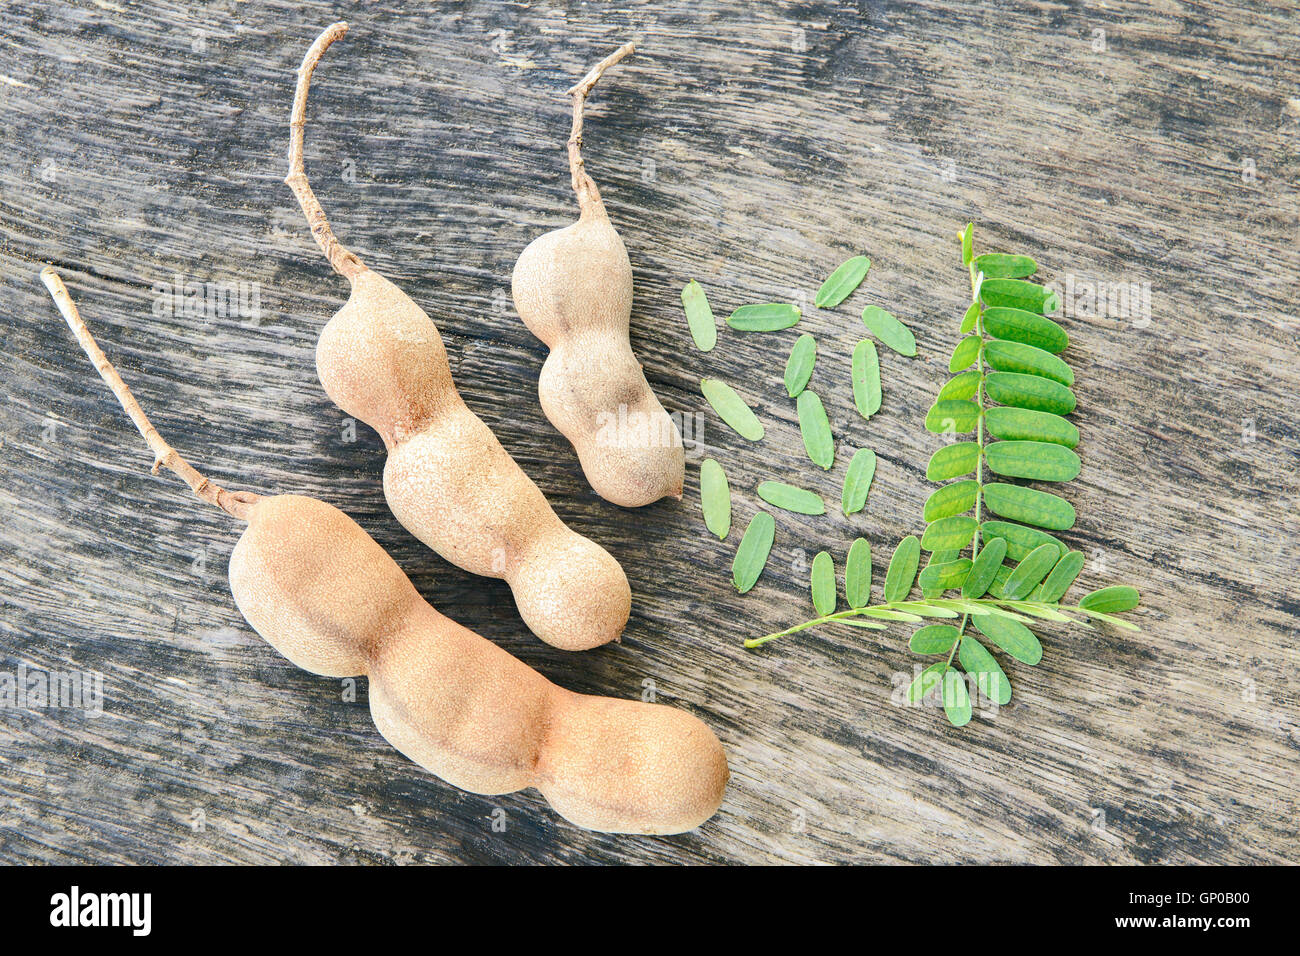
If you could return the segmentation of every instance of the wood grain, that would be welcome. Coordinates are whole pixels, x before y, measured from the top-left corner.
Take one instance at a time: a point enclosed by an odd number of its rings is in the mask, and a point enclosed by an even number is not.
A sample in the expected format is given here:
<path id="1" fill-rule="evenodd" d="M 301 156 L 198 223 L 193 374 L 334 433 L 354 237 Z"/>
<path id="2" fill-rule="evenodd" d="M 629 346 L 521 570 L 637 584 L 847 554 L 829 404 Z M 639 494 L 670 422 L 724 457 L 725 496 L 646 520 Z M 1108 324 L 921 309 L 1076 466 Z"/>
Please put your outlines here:
<path id="1" fill-rule="evenodd" d="M 1300 607 L 1296 158 L 1300 153 L 1300 52 L 1293 5 L 1258 2 L 973 3 L 441 4 L 17 2 L 0 9 L 0 245 L 3 414 L 0 438 L 0 668 L 102 671 L 105 711 L 5 709 L 0 715 L 0 858 L 7 862 L 1274 862 L 1298 859 Z M 697 832 L 667 839 L 586 834 L 560 821 L 533 792 L 490 798 L 459 793 L 411 765 L 377 735 L 358 692 L 296 670 L 250 632 L 229 597 L 224 568 L 240 528 L 162 476 L 61 323 L 36 276 L 43 262 L 60 268 L 92 329 L 165 435 L 223 486 L 311 494 L 341 506 L 388 548 L 433 604 L 571 688 L 631 697 L 645 691 L 699 714 L 724 739 L 734 775 L 722 812 Z M 868 536 L 879 582 L 894 542 L 921 527 L 925 461 L 938 443 L 920 424 L 943 377 L 966 296 L 951 234 L 971 217 L 986 248 L 1032 253 L 1048 278 L 1150 284 L 1151 320 L 1068 314 L 1084 472 L 1067 490 L 1081 517 L 1066 539 L 1092 558 L 1081 586 L 1127 581 L 1143 588 L 1142 634 L 1047 629 L 1039 667 L 1010 666 L 1014 704 L 957 731 L 936 712 L 892 705 L 893 685 L 912 676 L 906 631 L 818 634 L 747 653 L 740 641 L 808 617 L 807 562 Z M 314 338 L 347 291 L 315 249 L 283 179 L 293 69 L 316 31 L 341 13 L 354 27 L 317 70 L 306 137 L 307 169 L 341 239 L 421 303 L 441 326 L 462 392 L 568 520 L 621 559 L 634 585 L 634 613 L 623 644 L 578 656 L 551 650 L 524 632 L 504 585 L 452 569 L 398 527 L 381 497 L 382 444 L 362 425 L 352 436 L 314 377 Z M 636 270 L 633 344 L 666 407 L 704 420 L 684 499 L 628 513 L 598 500 L 534 399 L 543 352 L 509 305 L 509 270 L 528 240 L 574 216 L 563 151 L 569 86 L 589 64 L 631 37 L 639 52 L 608 75 L 589 101 L 585 154 Z M 866 511 L 851 518 L 780 515 L 773 563 L 751 594 L 732 591 L 728 563 L 765 478 L 805 484 L 835 502 L 852 447 L 873 447 L 881 460 Z M 744 302 L 792 299 L 808 306 L 799 328 L 768 336 L 723 331 L 714 353 L 693 350 L 677 294 L 694 276 L 722 315 Z M 867 301 L 889 308 L 918 334 L 916 360 L 883 351 L 884 407 L 868 424 L 852 408 L 848 361 Z M 815 378 L 841 445 L 828 474 L 807 463 L 780 375 L 798 332 L 818 335 Z M 156 283 L 256 282 L 262 318 L 158 313 Z M 709 412 L 696 387 L 706 374 L 738 384 L 768 427 L 759 446 L 738 439 Z M 730 540 L 709 536 L 697 510 L 700 453 L 720 459 L 739 494 Z M 812 310 L 811 296 L 834 265 L 860 251 L 874 259 L 865 287 L 838 309 Z"/>

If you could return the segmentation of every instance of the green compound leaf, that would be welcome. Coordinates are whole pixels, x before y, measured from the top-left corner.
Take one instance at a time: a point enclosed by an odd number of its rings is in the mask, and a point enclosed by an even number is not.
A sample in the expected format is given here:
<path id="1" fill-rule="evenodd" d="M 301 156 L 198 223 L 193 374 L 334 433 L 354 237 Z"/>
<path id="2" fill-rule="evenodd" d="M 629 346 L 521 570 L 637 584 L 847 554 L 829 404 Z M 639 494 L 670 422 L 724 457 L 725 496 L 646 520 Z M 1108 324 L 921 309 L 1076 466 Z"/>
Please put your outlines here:
<path id="1" fill-rule="evenodd" d="M 975 559 L 971 569 L 962 586 L 962 597 L 973 600 L 980 598 L 987 592 L 1003 562 L 1007 552 L 1007 543 L 1005 539 L 995 537 L 988 540 Z"/>
<path id="2" fill-rule="evenodd" d="M 914 652 L 920 654 L 947 654 L 951 649 L 959 634 L 958 627 L 948 624 L 931 624 L 920 627 L 912 634 L 909 644 L 910 649 Z"/>
<path id="3" fill-rule="evenodd" d="M 855 609 L 867 606 L 870 602 L 870 592 L 872 576 L 871 551 L 869 541 L 858 537 L 851 546 L 847 556 L 845 574 L 845 588 L 846 598 L 850 607 Z"/>
<path id="4" fill-rule="evenodd" d="M 923 591 L 938 590 L 937 598 L 944 590 L 961 587 L 965 580 L 972 566 L 971 560 L 966 558 L 959 559 L 938 564 L 931 562 L 920 573 L 918 582 Z"/>
<path id="5" fill-rule="evenodd" d="M 723 469 L 717 461 L 707 457 L 700 465 L 700 483 L 701 505 L 707 529 L 721 540 L 725 539 L 729 532 L 731 520 L 731 502 L 729 485 Z"/>
<path id="6" fill-rule="evenodd" d="M 787 511 L 807 515 L 825 515 L 825 505 L 821 497 L 814 492 L 776 481 L 763 481 L 756 490 L 760 498 L 769 504 Z"/>
<path id="7" fill-rule="evenodd" d="M 701 392 L 722 419 L 727 424 L 743 437 L 751 441 L 760 441 L 764 436 L 764 430 L 754 413 L 734 389 L 719 379 L 701 379 Z"/>
<path id="8" fill-rule="evenodd" d="M 1030 552 L 1014 569 L 1003 586 L 1003 596 L 1010 600 L 1025 600 L 1029 596 L 1056 564 L 1059 558 L 1059 552 L 1051 543 L 1042 545 Z"/>
<path id="9" fill-rule="evenodd" d="M 958 659 L 965 671 L 976 677 L 977 685 L 984 696 L 1000 705 L 1006 705 L 1011 700 L 1011 685 L 1004 672 L 991 653 L 973 636 L 966 635 L 961 638 Z"/>
<path id="10" fill-rule="evenodd" d="M 758 332 L 777 331 L 792 327 L 799 322 L 801 313 L 797 306 L 784 303 L 767 303 L 742 306 L 731 313 L 727 320 L 728 324 L 737 331 Z"/>
<path id="11" fill-rule="evenodd" d="M 1077 403 L 1073 392 L 1067 387 L 1055 381 L 1035 375 L 1006 372 L 996 372 L 987 376 L 985 382 L 986 393 L 989 398 L 1004 405 L 1064 415 L 1074 411 Z"/>
<path id="12" fill-rule="evenodd" d="M 1070 387 L 1074 382 L 1074 373 L 1063 360 L 1046 350 L 1019 342 L 994 339 L 984 343 L 984 358 L 988 365 L 995 370 L 1042 376 Z"/>
<path id="13" fill-rule="evenodd" d="M 969 545 L 978 525 L 977 519 L 968 515 L 957 515 L 950 517 L 942 518 L 929 524 L 921 539 L 921 547 L 927 551 L 960 550 Z"/>
<path id="14" fill-rule="evenodd" d="M 980 409 L 975 403 L 965 400 L 946 400 L 936 402 L 927 412 L 925 426 L 928 431 L 939 434 L 950 434 L 967 433 L 975 429 L 980 417 Z"/>
<path id="15" fill-rule="evenodd" d="M 1003 521 L 985 521 L 981 526 L 981 533 L 986 539 L 1001 538 L 1006 542 L 1007 549 L 1006 558 L 1012 561 L 1020 561 L 1037 547 L 1045 543 L 1053 543 L 1058 549 L 1059 555 L 1064 556 L 1068 550 L 1060 540 L 1044 531 Z"/>
<path id="16" fill-rule="evenodd" d="M 691 280 L 682 290 L 681 299 L 691 334 L 698 349 L 704 352 L 710 351 L 716 346 L 717 334 L 716 321 L 703 288 L 696 280 Z"/>
<path id="17" fill-rule="evenodd" d="M 761 511 L 756 514 L 747 527 L 736 553 L 733 563 L 733 583 L 739 593 L 746 593 L 754 586 L 764 570 L 774 541 L 775 529 L 775 520 L 769 513 Z"/>
<path id="18" fill-rule="evenodd" d="M 1012 307 L 1039 314 L 1053 313 L 1059 306 L 1059 299 L 1055 292 L 1045 288 L 1041 285 L 1016 279 L 986 277 L 980 288 L 980 298 L 985 305 L 991 307 Z"/>
<path id="19" fill-rule="evenodd" d="M 982 376 L 978 370 L 971 369 L 955 376 L 943 385 L 936 396 L 936 401 L 968 399 L 976 395 Z"/>
<path id="20" fill-rule="evenodd" d="M 875 453 L 868 449 L 860 449 L 854 454 L 845 477 L 842 495 L 842 511 L 847 516 L 861 511 L 865 505 L 874 476 L 877 461 Z"/>
<path id="21" fill-rule="evenodd" d="M 1005 519 L 1052 530 L 1067 530 L 1074 526 L 1076 518 L 1075 510 L 1069 502 L 1055 494 L 1021 486 L 1002 483 L 990 483 L 983 487 L 982 495 L 985 506 L 992 512 Z"/>
<path id="22" fill-rule="evenodd" d="M 920 541 L 913 535 L 909 535 L 902 540 L 894 551 L 888 566 L 884 588 L 884 597 L 886 602 L 903 601 L 912 589 L 916 576 L 920 558 Z"/>
<path id="23" fill-rule="evenodd" d="M 990 434 L 999 439 L 1011 441 L 1026 441 L 1049 442 L 1072 448 L 1078 444 L 1079 438 L 1078 430 L 1071 422 L 1055 414 L 1005 406 L 993 406 L 985 411 L 985 422 Z"/>
<path id="24" fill-rule="evenodd" d="M 961 727 L 968 723 L 972 716 L 972 707 L 965 681 L 961 674 L 954 668 L 948 667 L 944 674 L 943 685 L 943 696 L 945 712 L 952 726 Z"/>
<path id="25" fill-rule="evenodd" d="M 927 466 L 927 478 L 932 481 L 941 481 L 969 474 L 974 471 L 978 462 L 980 453 L 979 445 L 973 442 L 957 442 L 940 448 L 931 457 Z"/>
<path id="26" fill-rule="evenodd" d="M 974 507 L 975 501 L 980 489 L 980 483 L 974 480 L 965 480 L 940 487 L 930 495 L 923 508 L 923 518 L 927 523 L 943 518 L 964 513 Z"/>
<path id="27" fill-rule="evenodd" d="M 986 446 L 985 459 L 991 471 L 1001 476 L 1044 481 L 1070 481 L 1080 473 L 1081 464 L 1078 455 L 1069 448 L 1059 444 L 1033 441 L 999 441 Z"/>
<path id="28" fill-rule="evenodd" d="M 1023 623 L 997 615 L 972 616 L 972 622 L 977 629 L 999 647 L 1014 658 L 1031 666 L 1040 662 L 1042 657 L 1042 647 L 1036 636 Z"/>
<path id="29" fill-rule="evenodd" d="M 1002 278 L 1021 279 L 1031 276 L 1037 272 L 1037 266 L 1034 260 L 1028 256 L 1002 253 L 990 253 L 977 256 L 974 261 L 977 272 L 982 272 L 986 279 L 998 279 Z"/>
<path id="30" fill-rule="evenodd" d="M 918 704 L 932 691 L 942 683 L 944 673 L 948 668 L 947 661 L 940 661 L 926 668 L 917 676 L 909 687 L 907 694 L 908 700 L 914 705 Z"/>
<path id="31" fill-rule="evenodd" d="M 805 333 L 798 338 L 792 348 L 784 373 L 784 383 L 789 397 L 796 398 L 806 387 L 813 371 L 816 359 L 817 343 L 812 335 Z"/>
<path id="32" fill-rule="evenodd" d="M 984 330 L 995 338 L 1023 343 L 1053 353 L 1059 353 L 1068 346 L 1068 335 L 1054 320 L 1024 310 L 1009 308 L 989 308 L 983 312 Z"/>
<path id="33" fill-rule="evenodd" d="M 1071 551 L 1060 558 L 1045 581 L 1034 592 L 1031 600 L 1049 603 L 1059 602 L 1079 574 L 1085 562 L 1083 552 Z"/>
<path id="34" fill-rule="evenodd" d="M 973 331 L 976 327 L 980 315 L 981 305 L 977 299 L 969 305 L 961 323 L 959 331 L 963 334 Z"/>
<path id="35" fill-rule="evenodd" d="M 827 551 L 821 551 L 815 557 L 811 565 L 810 588 L 813 605 L 819 617 L 834 613 L 837 601 L 836 580 L 833 559 Z"/>
<path id="36" fill-rule="evenodd" d="M 1079 601 L 1080 608 L 1105 614 L 1119 613 L 1136 608 L 1140 602 L 1140 595 L 1137 589 L 1129 586 L 1111 586 L 1092 591 Z"/>
<path id="37" fill-rule="evenodd" d="M 877 306 L 869 305 L 862 312 L 862 321 L 871 332 L 885 344 L 895 351 L 905 356 L 916 356 L 916 344 L 912 332 L 892 314 Z"/>
<path id="38" fill-rule="evenodd" d="M 858 342 L 852 353 L 852 385 L 855 404 L 860 413 L 868 419 L 880 409 L 882 399 L 879 360 L 875 345 L 869 340 L 863 339 Z"/>
<path id="39" fill-rule="evenodd" d="M 865 279 L 871 263 L 868 257 L 860 255 L 851 258 L 839 266 L 823 283 L 816 295 L 814 304 L 818 308 L 832 308 L 843 302 L 858 286 Z"/>
<path id="40" fill-rule="evenodd" d="M 834 442 L 830 424 L 823 404 L 818 394 L 806 389 L 797 398 L 797 411 L 801 436 L 810 460 L 824 469 L 830 470 L 834 461 Z"/>
<path id="41" fill-rule="evenodd" d="M 962 339 L 955 348 L 949 362 L 949 371 L 954 373 L 967 368 L 974 362 L 979 354 L 983 338 L 977 334 L 971 334 Z"/>

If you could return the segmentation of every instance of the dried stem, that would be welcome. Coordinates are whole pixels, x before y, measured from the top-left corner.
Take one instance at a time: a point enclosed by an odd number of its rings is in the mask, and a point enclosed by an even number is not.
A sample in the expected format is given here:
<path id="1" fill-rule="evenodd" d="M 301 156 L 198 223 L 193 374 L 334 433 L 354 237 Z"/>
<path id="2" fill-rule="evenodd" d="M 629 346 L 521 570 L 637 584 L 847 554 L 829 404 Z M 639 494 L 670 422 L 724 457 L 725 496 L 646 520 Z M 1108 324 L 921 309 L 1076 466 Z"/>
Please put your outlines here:
<path id="1" fill-rule="evenodd" d="M 584 105 L 587 96 L 606 70 L 634 52 L 634 43 L 627 43 L 592 68 L 581 81 L 567 91 L 573 98 L 573 119 L 571 133 L 567 144 L 571 171 L 572 185 L 578 199 L 582 218 L 591 215 L 605 216 L 605 211 L 598 188 L 586 171 L 581 153 Z"/>
<path id="2" fill-rule="evenodd" d="M 366 268 L 359 258 L 338 241 L 304 173 L 303 144 L 306 104 L 311 78 L 316 65 L 325 51 L 332 43 L 346 33 L 348 26 L 346 22 L 336 22 L 320 34 L 307 52 L 297 73 L 297 83 L 290 124 L 289 174 L 284 181 L 293 191 L 301 207 L 317 243 L 334 269 L 351 281 Z"/>
<path id="3" fill-rule="evenodd" d="M 231 492 L 221 488 L 199 473 L 165 441 L 154 427 L 125 383 L 95 341 L 81 317 L 62 280 L 52 268 L 47 267 L 41 271 L 41 278 L 82 348 L 132 420 L 155 456 L 152 473 L 157 474 L 161 467 L 166 467 L 185 481 L 199 498 L 220 508 L 236 518 L 247 520 L 252 507 L 260 497 L 250 492 Z"/>

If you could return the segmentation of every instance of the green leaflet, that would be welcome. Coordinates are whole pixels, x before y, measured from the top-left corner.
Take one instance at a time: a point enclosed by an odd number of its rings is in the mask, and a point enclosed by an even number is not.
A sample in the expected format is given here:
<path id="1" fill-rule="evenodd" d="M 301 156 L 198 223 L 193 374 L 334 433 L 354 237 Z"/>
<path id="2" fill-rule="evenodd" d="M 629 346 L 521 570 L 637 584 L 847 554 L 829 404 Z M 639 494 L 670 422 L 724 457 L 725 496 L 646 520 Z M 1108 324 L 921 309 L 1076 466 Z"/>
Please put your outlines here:
<path id="1" fill-rule="evenodd" d="M 792 304 L 777 303 L 743 305 L 731 313 L 727 320 L 728 324 L 737 331 L 761 332 L 782 330 L 794 326 L 800 319 L 800 310 Z"/>
<path id="2" fill-rule="evenodd" d="M 1045 543 L 1052 543 L 1057 547 L 1060 555 L 1064 556 L 1068 550 L 1065 545 L 1056 538 L 1044 531 L 1003 521 L 984 521 L 981 527 L 981 533 L 986 539 L 999 538 L 1005 540 L 1007 548 L 1006 559 L 1019 562 L 1035 548 Z"/>
<path id="3" fill-rule="evenodd" d="M 1044 481 L 1070 481 L 1079 474 L 1081 465 L 1078 454 L 1063 445 L 1046 442 L 1012 440 L 995 442 L 985 447 L 985 459 L 991 471 L 1002 476 Z"/>
<path id="4" fill-rule="evenodd" d="M 717 334 L 716 321 L 703 288 L 696 280 L 691 280 L 682 290 L 681 299 L 691 334 L 698 349 L 704 352 L 710 351 L 716 346 Z"/>
<path id="5" fill-rule="evenodd" d="M 701 505 L 707 529 L 721 540 L 725 539 L 729 532 L 731 520 L 731 505 L 729 485 L 723 469 L 717 461 L 707 457 L 700 465 L 700 483 Z"/>
<path id="6" fill-rule="evenodd" d="M 999 647 L 1014 658 L 1028 665 L 1035 665 L 1042 660 L 1042 647 L 1036 636 L 1023 623 L 996 615 L 972 616 L 972 622 L 977 629 Z"/>
<path id="7" fill-rule="evenodd" d="M 862 615 L 890 621 L 909 622 L 919 622 L 924 618 L 914 613 L 880 608 L 865 608 L 860 611 Z"/>
<path id="8" fill-rule="evenodd" d="M 968 266 L 972 263 L 973 257 L 973 222 L 968 222 L 967 226 L 961 231 L 958 234 L 961 250 L 961 258 L 963 266 Z"/>
<path id="9" fill-rule="evenodd" d="M 880 409 L 882 398 L 879 362 L 878 354 L 874 344 L 870 340 L 864 339 L 858 342 L 852 353 L 852 385 L 855 404 L 861 414 L 868 419 Z"/>
<path id="10" fill-rule="evenodd" d="M 980 417 L 980 409 L 975 403 L 965 400 L 945 400 L 936 402 L 927 413 L 924 425 L 928 431 L 940 434 L 966 433 L 974 430 Z"/>
<path id="11" fill-rule="evenodd" d="M 942 386 L 936 397 L 936 401 L 968 399 L 976 395 L 982 376 L 978 370 L 970 369 L 952 378 Z"/>
<path id="12" fill-rule="evenodd" d="M 982 272 L 986 279 L 998 279 L 1003 278 L 1022 279 L 1032 275 L 1038 270 L 1034 260 L 1028 256 L 1002 253 L 989 253 L 977 256 L 974 261 L 977 272 Z"/>
<path id="13" fill-rule="evenodd" d="M 927 478 L 932 481 L 941 481 L 968 474 L 974 471 L 979 459 L 979 445 L 973 442 L 957 442 L 940 448 L 931 457 L 927 466 Z"/>
<path id="14" fill-rule="evenodd" d="M 792 349 L 785 368 L 784 381 L 789 397 L 796 398 L 808 384 L 815 364 L 817 343 L 812 335 L 806 333 L 799 336 Z"/>
<path id="15" fill-rule="evenodd" d="M 742 538 L 733 562 L 733 583 L 739 593 L 746 593 L 754 586 L 765 568 L 774 541 L 775 521 L 770 513 L 759 511 L 750 522 Z"/>
<path id="16" fill-rule="evenodd" d="M 887 629 L 888 625 L 866 620 L 855 618 L 844 617 L 836 619 L 831 623 L 842 624 L 865 629 L 878 630 L 883 630 Z"/>
<path id="17" fill-rule="evenodd" d="M 1027 599 L 1036 586 L 1040 583 L 1056 564 L 1059 558 L 1059 553 L 1055 546 L 1048 542 L 1032 550 L 1014 569 L 1003 586 L 1003 596 L 1010 600 L 1022 600 Z"/>
<path id="18" fill-rule="evenodd" d="M 914 337 L 911 331 L 892 314 L 877 306 L 869 305 L 863 311 L 862 320 L 866 327 L 885 344 L 895 351 L 905 356 L 916 356 L 916 347 Z"/>
<path id="19" fill-rule="evenodd" d="M 1043 583 L 1035 591 L 1031 599 L 1048 603 L 1059 602 L 1081 571 L 1085 560 L 1083 553 L 1078 551 L 1071 551 L 1061 557 Z"/>
<path id="20" fill-rule="evenodd" d="M 945 712 L 952 726 L 961 727 L 968 723 L 972 716 L 972 707 L 965 681 L 961 674 L 954 668 L 948 667 L 944 674 L 943 683 L 943 696 Z"/>
<path id="21" fill-rule="evenodd" d="M 913 633 L 909 642 L 910 649 L 919 654 L 947 654 L 951 649 L 959 634 L 958 628 L 949 624 L 931 624 L 920 627 Z"/>
<path id="22" fill-rule="evenodd" d="M 867 606 L 870 602 L 870 592 L 872 573 L 871 551 L 869 542 L 862 538 L 857 538 L 850 547 L 847 557 L 845 571 L 845 594 L 849 606 L 856 609 Z"/>
<path id="23" fill-rule="evenodd" d="M 949 550 L 931 552 L 928 561 L 918 577 L 918 583 L 921 587 L 923 599 L 936 599 L 941 598 L 945 588 L 939 585 L 938 572 L 934 572 L 927 579 L 926 570 L 932 567 L 936 567 L 957 560 L 960 552 Z M 914 605 L 908 605 L 910 609 Z"/>
<path id="24" fill-rule="evenodd" d="M 960 615 L 952 608 L 925 601 L 905 601 L 903 602 L 896 602 L 894 606 L 896 610 L 924 617 L 936 617 L 954 619 Z"/>
<path id="25" fill-rule="evenodd" d="M 751 409 L 731 386 L 719 379 L 701 379 L 701 392 L 722 419 L 727 424 L 743 437 L 751 441 L 760 441 L 765 435 L 763 427 Z"/>
<path id="26" fill-rule="evenodd" d="M 991 583 L 986 593 L 991 597 L 996 598 L 1002 598 L 1002 589 L 1005 582 L 1009 577 L 1012 569 L 1004 565 L 998 568 Z"/>
<path id="27" fill-rule="evenodd" d="M 1003 561 L 1007 552 L 1007 540 L 995 537 L 988 540 L 975 558 L 971 569 L 962 586 L 962 597 L 970 599 L 978 599 L 986 593 L 999 569 L 1003 566 Z"/>
<path id="28" fill-rule="evenodd" d="M 963 513 L 973 508 L 981 484 L 973 479 L 956 482 L 942 486 L 932 493 L 923 508 L 923 518 L 927 523 L 943 518 Z"/>
<path id="29" fill-rule="evenodd" d="M 757 487 L 757 493 L 762 500 L 783 510 L 806 515 L 825 515 L 825 505 L 821 497 L 814 492 L 776 481 L 764 481 Z"/>
<path id="30" fill-rule="evenodd" d="M 1018 342 L 1045 350 L 1051 353 L 1059 353 L 1068 346 L 1068 336 L 1061 326 L 1052 320 L 1034 313 L 1012 308 L 988 308 L 983 313 L 984 330 L 990 335 L 1000 339 Z"/>
<path id="31" fill-rule="evenodd" d="M 1042 376 L 1068 386 L 1074 384 L 1074 374 L 1068 365 L 1057 356 L 1043 349 L 1020 342 L 991 339 L 984 343 L 984 358 L 988 365 L 995 370 Z"/>
<path id="32" fill-rule="evenodd" d="M 934 590 L 942 591 L 962 586 L 972 566 L 970 559 L 960 558 L 955 560 L 937 564 L 931 563 L 920 573 L 918 582 L 923 591 Z"/>
<path id="33" fill-rule="evenodd" d="M 1128 586 L 1110 586 L 1090 592 L 1079 601 L 1079 606 L 1088 610 L 1108 614 L 1123 612 L 1136 608 L 1140 602 L 1140 595 L 1136 588 Z"/>
<path id="34" fill-rule="evenodd" d="M 818 308 L 829 308 L 837 306 L 855 290 L 865 278 L 870 266 L 870 261 L 868 257 L 860 255 L 851 258 L 839 266 L 823 283 L 816 295 L 814 304 Z"/>
<path id="35" fill-rule="evenodd" d="M 970 542 L 978 525 L 975 517 L 967 515 L 958 515 L 939 519 L 929 524 L 920 542 L 922 548 L 928 551 L 964 549 Z"/>
<path id="36" fill-rule="evenodd" d="M 979 334 L 971 334 L 960 340 L 953 352 L 949 362 L 949 371 L 954 373 L 967 368 L 974 362 L 979 354 L 983 339 Z"/>
<path id="37" fill-rule="evenodd" d="M 877 461 L 875 453 L 868 449 L 859 449 L 853 456 L 845 477 L 842 494 L 842 510 L 846 517 L 863 509 L 873 480 Z"/>
<path id="38" fill-rule="evenodd" d="M 1064 415 L 1074 411 L 1077 399 L 1069 388 L 1055 381 L 1035 375 L 1007 372 L 994 372 L 985 378 L 986 393 L 989 398 L 1004 405 Z"/>
<path id="39" fill-rule="evenodd" d="M 888 566 L 884 588 L 884 597 L 886 602 L 903 601 L 911 590 L 916 577 L 920 556 L 920 542 L 913 534 L 902 539 L 894 552 Z"/>
<path id="40" fill-rule="evenodd" d="M 1041 285 L 1017 279 L 986 277 L 980 288 L 980 299 L 986 306 L 1017 308 L 1040 314 L 1053 313 L 1059 306 L 1059 299 L 1054 291 L 1046 289 Z"/>
<path id="41" fill-rule="evenodd" d="M 834 461 L 834 443 L 829 420 L 821 400 L 817 394 L 808 389 L 799 394 L 797 401 L 797 412 L 801 436 L 809 458 L 816 464 L 829 471 Z"/>
<path id="42" fill-rule="evenodd" d="M 963 334 L 973 331 L 976 327 L 980 315 L 981 305 L 977 299 L 969 305 L 961 323 L 959 331 Z"/>
<path id="43" fill-rule="evenodd" d="M 989 699 L 1000 705 L 1006 705 L 1011 700 L 1011 685 L 1004 672 L 991 653 L 974 637 L 965 634 L 961 639 L 958 655 L 959 661 L 966 672 L 975 676 L 981 692 Z"/>
<path id="44" fill-rule="evenodd" d="M 824 616 L 834 613 L 837 601 L 835 570 L 832 557 L 827 551 L 821 551 L 815 557 L 811 565 L 810 586 L 813 605 L 819 616 Z"/>
<path id="45" fill-rule="evenodd" d="M 941 661 L 926 668 L 917 676 L 909 687 L 907 694 L 909 702 L 915 705 L 919 704 L 927 695 L 942 683 L 944 673 L 948 668 L 947 661 Z"/>
<path id="46" fill-rule="evenodd" d="M 1049 442 L 1072 448 L 1078 444 L 1079 438 L 1078 430 L 1071 422 L 1055 414 L 1005 406 L 993 406 L 985 411 L 985 422 L 989 432 L 998 439 L 1015 441 L 1019 440 Z"/>
<path id="47" fill-rule="evenodd" d="M 1076 517 L 1075 510 L 1069 502 L 1055 494 L 1021 486 L 1002 483 L 990 483 L 983 486 L 982 495 L 985 506 L 992 512 L 1006 519 L 1052 530 L 1067 530 L 1074 526 Z"/>

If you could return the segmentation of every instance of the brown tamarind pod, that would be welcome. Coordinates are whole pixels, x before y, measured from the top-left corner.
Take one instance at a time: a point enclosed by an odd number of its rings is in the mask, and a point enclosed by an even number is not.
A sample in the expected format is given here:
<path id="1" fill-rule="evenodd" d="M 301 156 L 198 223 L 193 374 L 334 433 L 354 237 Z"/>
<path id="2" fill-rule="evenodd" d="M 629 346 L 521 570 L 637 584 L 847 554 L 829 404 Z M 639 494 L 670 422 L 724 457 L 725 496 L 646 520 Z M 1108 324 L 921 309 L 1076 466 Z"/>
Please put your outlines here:
<path id="1" fill-rule="evenodd" d="M 577 222 L 534 239 L 518 258 L 512 277 L 512 292 L 516 309 L 529 330 L 550 349 L 539 379 L 539 400 L 550 422 L 572 442 L 587 479 L 598 494 L 616 504 L 635 508 L 668 497 L 681 498 L 684 473 L 684 453 L 681 434 L 650 387 L 628 340 L 634 280 L 625 245 L 611 222 L 597 186 L 586 171 L 581 154 L 584 100 L 605 70 L 634 51 L 630 42 L 598 64 L 572 89 L 573 121 L 568 147 L 572 183 L 581 211 Z"/>
<path id="2" fill-rule="evenodd" d="M 424 600 L 394 560 L 363 529 L 339 509 L 311 497 L 226 491 L 202 476 L 161 437 L 90 334 L 56 272 L 47 268 L 41 276 L 78 340 L 154 453 L 156 466 L 171 469 L 201 498 L 248 524 L 230 556 L 229 578 L 235 602 L 250 625 L 291 662 L 312 673 L 335 677 L 368 675 L 371 712 L 380 733 L 402 753 L 446 782 L 474 793 L 501 794 L 534 786 L 563 817 L 582 827 L 601 831 L 656 834 L 681 832 L 699 826 L 719 808 L 728 778 L 725 755 L 716 736 L 694 715 L 663 705 L 577 694 L 560 688 L 494 644 L 445 617 Z"/>
<path id="3" fill-rule="evenodd" d="M 290 172 L 286 180 L 301 205 L 313 235 L 332 267 L 351 284 L 349 299 L 321 331 L 315 359 L 320 380 L 334 404 L 379 432 L 388 452 L 383 484 L 388 505 L 405 528 L 448 561 L 476 574 L 503 579 L 510 585 L 523 620 L 540 639 L 565 650 L 587 649 L 618 639 L 630 615 L 631 594 L 625 573 L 608 551 L 564 525 L 533 481 L 527 477 L 488 428 L 463 402 L 453 383 L 445 348 L 431 317 L 393 283 L 373 271 L 336 239 L 303 171 L 303 135 L 307 95 L 313 70 L 325 50 L 347 31 L 346 23 L 335 23 L 316 38 L 299 69 L 291 122 Z"/>

